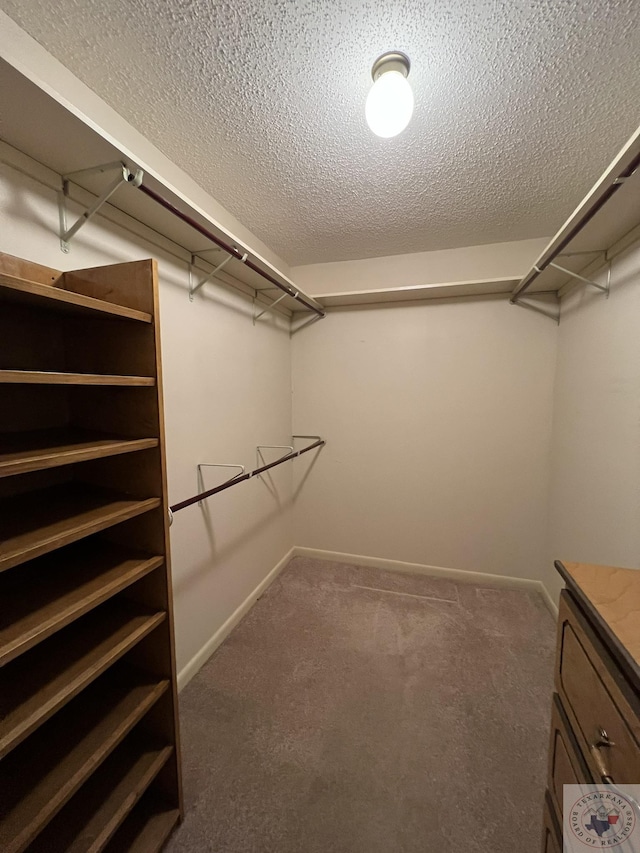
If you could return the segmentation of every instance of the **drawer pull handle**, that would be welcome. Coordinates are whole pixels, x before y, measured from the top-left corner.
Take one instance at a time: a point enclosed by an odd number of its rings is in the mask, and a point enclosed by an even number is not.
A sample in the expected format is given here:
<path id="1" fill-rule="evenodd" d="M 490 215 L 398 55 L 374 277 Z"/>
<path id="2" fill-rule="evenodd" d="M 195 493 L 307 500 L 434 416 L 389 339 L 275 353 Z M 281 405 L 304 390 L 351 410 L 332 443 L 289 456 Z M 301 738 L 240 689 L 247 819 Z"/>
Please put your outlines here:
<path id="1" fill-rule="evenodd" d="M 603 784 L 613 784 L 614 780 L 608 771 L 603 757 L 601 752 L 601 748 L 609 748 L 614 745 L 609 739 L 605 731 L 600 729 L 600 740 L 590 746 L 590 751 L 592 755 Z"/>

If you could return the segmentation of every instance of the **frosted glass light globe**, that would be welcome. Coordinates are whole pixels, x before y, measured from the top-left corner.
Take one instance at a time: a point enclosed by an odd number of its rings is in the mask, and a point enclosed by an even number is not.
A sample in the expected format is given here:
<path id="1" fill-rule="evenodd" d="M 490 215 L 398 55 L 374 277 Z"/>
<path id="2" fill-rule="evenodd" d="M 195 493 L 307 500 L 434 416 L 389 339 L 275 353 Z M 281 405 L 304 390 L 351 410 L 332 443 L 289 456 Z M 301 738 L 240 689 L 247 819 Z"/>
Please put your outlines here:
<path id="1" fill-rule="evenodd" d="M 365 115 L 368 124 L 373 133 L 381 137 L 388 138 L 397 135 L 407 127 L 413 113 L 414 99 L 411 87 L 406 77 L 399 70 L 388 70 L 381 74 L 375 81 L 367 97 L 365 108 Z"/>

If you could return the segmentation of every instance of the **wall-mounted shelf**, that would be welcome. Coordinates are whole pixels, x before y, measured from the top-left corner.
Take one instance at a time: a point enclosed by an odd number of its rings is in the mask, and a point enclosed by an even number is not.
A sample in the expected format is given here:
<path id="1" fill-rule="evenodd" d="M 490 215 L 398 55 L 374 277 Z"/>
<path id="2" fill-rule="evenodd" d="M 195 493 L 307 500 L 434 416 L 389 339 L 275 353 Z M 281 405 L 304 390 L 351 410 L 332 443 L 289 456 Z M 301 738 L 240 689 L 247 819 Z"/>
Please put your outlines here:
<path id="1" fill-rule="evenodd" d="M 158 317 L 157 269 L 153 260 L 65 273 L 0 254 L 0 711 L 0 849 L 5 853 L 56 851 L 75 853 L 104 850 L 141 812 L 137 801 L 161 800 L 174 823 L 163 821 L 163 841 L 181 814 L 177 696 L 174 653 Z"/>
<path id="2" fill-rule="evenodd" d="M 341 307 L 479 295 L 511 294 L 512 301 L 543 294 L 562 294 L 581 281 L 571 274 L 587 277 L 640 237 L 640 128 L 626 144 L 600 179 L 554 237 L 527 274 L 523 276 L 459 282 L 322 294 L 315 297 L 325 307 Z M 558 307 L 548 306 L 539 310 L 552 316 Z"/>
<path id="3" fill-rule="evenodd" d="M 525 276 L 518 282 L 512 293 L 513 302 L 541 287 L 561 293 L 578 284 L 579 280 L 556 267 L 587 277 L 640 237 L 640 127 L 621 150 L 601 177 L 556 234 Z"/>
<path id="4" fill-rule="evenodd" d="M 317 295 L 317 300 L 326 307 L 335 307 L 391 303 L 422 300 L 469 296 L 503 294 L 509 293 L 520 279 L 516 277 L 505 277 L 499 278 L 412 286 L 384 289 L 376 289 Z"/>

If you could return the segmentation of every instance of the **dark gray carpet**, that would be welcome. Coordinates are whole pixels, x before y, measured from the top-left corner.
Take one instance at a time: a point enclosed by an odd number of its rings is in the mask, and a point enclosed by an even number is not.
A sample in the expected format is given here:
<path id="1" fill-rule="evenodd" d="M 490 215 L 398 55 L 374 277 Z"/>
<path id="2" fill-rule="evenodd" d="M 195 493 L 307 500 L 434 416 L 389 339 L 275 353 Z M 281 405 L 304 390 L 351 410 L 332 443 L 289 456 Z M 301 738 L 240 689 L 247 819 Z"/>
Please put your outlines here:
<path id="1" fill-rule="evenodd" d="M 180 696 L 186 806 L 186 818 L 167 846 L 169 853 L 429 853 L 535 853 L 539 852 L 555 637 L 553 618 L 535 593 L 295 558 Z"/>

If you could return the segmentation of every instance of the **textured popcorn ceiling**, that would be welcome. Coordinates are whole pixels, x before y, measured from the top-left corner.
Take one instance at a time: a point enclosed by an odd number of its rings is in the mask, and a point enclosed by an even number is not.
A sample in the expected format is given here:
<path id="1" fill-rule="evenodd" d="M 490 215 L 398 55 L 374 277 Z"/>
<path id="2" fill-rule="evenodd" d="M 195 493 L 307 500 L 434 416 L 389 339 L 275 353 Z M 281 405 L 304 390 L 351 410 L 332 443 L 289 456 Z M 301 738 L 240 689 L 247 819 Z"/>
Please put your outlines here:
<path id="1" fill-rule="evenodd" d="M 640 2 L 634 0 L 339 0 L 59 0 L 0 0 L 0 7 L 291 264 L 376 256 L 553 234 L 640 121 Z M 386 141 L 373 137 L 364 121 L 364 107 L 373 59 L 392 47 L 409 53 L 416 104 L 413 121 L 403 135 Z"/>

